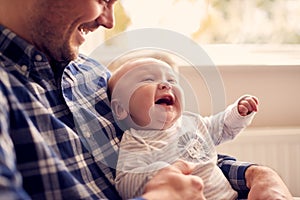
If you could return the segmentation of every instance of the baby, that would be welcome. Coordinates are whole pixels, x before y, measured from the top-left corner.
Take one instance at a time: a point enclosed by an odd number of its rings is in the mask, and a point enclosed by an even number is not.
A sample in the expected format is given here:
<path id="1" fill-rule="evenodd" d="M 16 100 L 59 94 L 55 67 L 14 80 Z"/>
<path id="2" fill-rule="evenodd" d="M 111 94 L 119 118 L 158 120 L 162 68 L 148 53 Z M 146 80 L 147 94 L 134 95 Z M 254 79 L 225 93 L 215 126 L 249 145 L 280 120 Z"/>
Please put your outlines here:
<path id="1" fill-rule="evenodd" d="M 116 183 L 116 187 L 123 199 L 128 199 L 134 197 L 139 196 L 143 193 L 145 185 L 158 170 L 171 164 L 180 159 L 194 163 L 195 167 L 193 174 L 201 177 L 204 182 L 204 194 L 207 199 L 215 200 L 220 199 L 236 199 L 237 194 L 232 188 L 224 175 L 217 165 L 217 153 L 214 146 L 227 140 L 232 139 L 247 126 L 249 125 L 258 107 L 258 103 L 257 98 L 250 96 L 243 96 L 235 103 L 222 112 L 209 117 L 203 117 L 198 114 L 184 111 L 183 91 L 179 84 L 175 66 L 166 60 L 153 57 L 140 56 L 135 58 L 129 59 L 118 68 L 112 75 L 109 81 L 109 90 L 111 97 L 111 106 L 116 119 L 125 131 L 120 146 L 119 157 L 117 166 Z"/>

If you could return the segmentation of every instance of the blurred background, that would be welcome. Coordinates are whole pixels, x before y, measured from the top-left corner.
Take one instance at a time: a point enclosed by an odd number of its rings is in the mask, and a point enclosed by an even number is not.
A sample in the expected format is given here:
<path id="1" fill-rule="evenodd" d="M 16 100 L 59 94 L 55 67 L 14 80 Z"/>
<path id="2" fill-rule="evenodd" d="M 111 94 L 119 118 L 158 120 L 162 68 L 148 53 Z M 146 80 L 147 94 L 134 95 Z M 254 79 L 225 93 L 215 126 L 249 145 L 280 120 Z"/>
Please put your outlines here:
<path id="1" fill-rule="evenodd" d="M 164 28 L 179 32 L 191 38 L 200 44 L 300 44 L 300 0 L 202 0 L 138 0 L 120 0 L 116 2 L 115 13 L 116 24 L 114 28 L 110 30 L 99 30 L 97 34 L 93 34 L 100 43 L 119 33 L 128 30 L 147 27 Z M 91 42 L 84 46 L 82 51 L 87 51 L 94 47 L 95 43 Z"/>
<path id="2" fill-rule="evenodd" d="M 116 23 L 114 28 L 110 30 L 100 29 L 89 35 L 86 42 L 80 51 L 85 54 L 90 54 L 100 45 L 105 45 L 105 49 L 96 59 L 106 64 L 120 53 L 119 49 L 128 44 L 124 42 L 111 42 L 110 38 L 126 31 L 143 28 L 161 28 L 170 30 L 184 35 L 200 45 L 207 53 L 214 63 L 223 81 L 226 98 L 226 104 L 232 103 L 242 94 L 252 94 L 258 96 L 260 103 L 259 111 L 252 124 L 232 142 L 225 143 L 218 147 L 218 152 L 232 155 L 241 160 L 253 162 L 266 165 L 276 170 L 287 184 L 294 196 L 300 196 L 300 106 L 299 102 L 300 94 L 300 0 L 118 0 L 115 7 L 115 15 Z M 211 97 L 208 87 L 202 77 L 191 66 L 185 65 L 180 68 L 181 75 L 188 81 L 193 90 L 193 96 L 187 96 L 186 109 L 194 112 L 198 112 L 202 115 L 209 115 L 214 113 Z"/>

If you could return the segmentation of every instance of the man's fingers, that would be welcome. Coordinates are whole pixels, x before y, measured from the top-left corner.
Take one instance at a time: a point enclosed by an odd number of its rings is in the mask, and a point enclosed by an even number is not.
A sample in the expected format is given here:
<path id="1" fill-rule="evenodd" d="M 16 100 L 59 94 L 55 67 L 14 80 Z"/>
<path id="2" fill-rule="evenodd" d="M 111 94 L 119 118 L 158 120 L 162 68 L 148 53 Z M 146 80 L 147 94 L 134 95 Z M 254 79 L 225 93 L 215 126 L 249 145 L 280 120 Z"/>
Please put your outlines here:
<path id="1" fill-rule="evenodd" d="M 201 191 L 203 190 L 204 186 L 203 180 L 199 177 L 195 176 L 192 176 L 191 180 L 192 184 L 196 190 Z"/>
<path id="2" fill-rule="evenodd" d="M 175 169 L 179 170 L 181 173 L 186 175 L 191 174 L 195 167 L 196 166 L 191 163 L 186 162 L 182 160 L 179 160 L 175 162 L 171 165 L 175 167 Z"/>
<path id="3" fill-rule="evenodd" d="M 205 200 L 204 196 L 203 191 L 204 186 L 203 181 L 200 177 L 189 174 L 194 170 L 194 165 L 190 163 L 180 160 L 178 160 L 171 165 L 160 170 L 155 175 L 145 186 L 145 191 L 143 196 L 147 199 L 170 199 L 179 200 L 186 199 L 201 200 Z"/>

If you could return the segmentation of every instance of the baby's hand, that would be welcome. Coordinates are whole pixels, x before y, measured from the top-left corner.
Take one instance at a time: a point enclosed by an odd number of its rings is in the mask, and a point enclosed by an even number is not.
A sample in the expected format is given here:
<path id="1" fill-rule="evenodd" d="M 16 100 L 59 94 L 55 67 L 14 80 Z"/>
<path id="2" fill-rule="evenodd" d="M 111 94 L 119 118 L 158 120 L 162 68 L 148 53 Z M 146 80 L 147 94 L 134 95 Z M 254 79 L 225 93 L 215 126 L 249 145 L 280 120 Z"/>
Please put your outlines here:
<path id="1" fill-rule="evenodd" d="M 238 111 L 241 116 L 245 116 L 253 112 L 253 111 L 257 112 L 258 110 L 258 99 L 256 97 L 252 96 L 245 96 L 245 97 L 241 99 L 238 103 Z"/>

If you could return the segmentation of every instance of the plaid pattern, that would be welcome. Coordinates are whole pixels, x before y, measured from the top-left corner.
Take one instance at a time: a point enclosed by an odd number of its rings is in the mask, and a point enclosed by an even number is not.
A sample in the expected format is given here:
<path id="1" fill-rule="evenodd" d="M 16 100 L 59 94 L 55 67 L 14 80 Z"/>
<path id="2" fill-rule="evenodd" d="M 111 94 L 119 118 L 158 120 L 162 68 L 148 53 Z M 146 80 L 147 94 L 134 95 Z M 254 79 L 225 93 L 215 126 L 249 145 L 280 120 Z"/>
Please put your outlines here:
<path id="1" fill-rule="evenodd" d="M 236 159 L 230 156 L 218 154 L 218 165 L 221 169 L 223 173 L 229 181 L 233 189 L 237 191 L 238 193 L 238 199 L 242 200 L 243 199 L 247 199 L 248 194 L 249 190 L 246 185 L 245 177 L 244 177 L 246 169 L 250 166 L 253 165 L 249 163 L 236 161 Z"/>
<path id="2" fill-rule="evenodd" d="M 103 73 L 104 69 L 98 65 L 99 69 L 102 73 L 94 80 L 90 80 L 96 87 L 92 90 L 81 84 L 84 80 L 81 73 L 91 69 L 95 66 L 95 62 L 83 63 L 79 58 L 78 63 L 73 62 L 68 66 L 63 74 L 57 70 L 57 74 L 53 73 L 49 64 L 43 54 L 21 39 L 7 29 L 0 27 L 0 112 L 0 198 L 11 199 L 38 199 L 119 199 L 119 196 L 113 185 L 114 166 L 117 156 L 116 152 L 118 139 L 117 135 L 111 134 L 118 132 L 110 121 L 113 121 L 107 102 L 107 98 L 105 93 L 107 73 Z M 96 144 L 92 143 L 90 148 L 84 145 L 78 130 L 89 132 L 97 140 Z M 87 118 L 85 124 L 72 113 L 74 106 Z M 99 112 L 95 116 L 91 114 L 92 107 Z M 54 77 L 62 77 L 62 84 Z M 92 102 L 94 106 L 87 105 L 86 101 Z M 97 145 L 98 150 L 92 145 Z M 71 101 L 77 102 L 73 105 Z M 86 78 L 91 78 L 87 74 Z"/>
<path id="3" fill-rule="evenodd" d="M 72 62 L 63 70 L 58 65 L 54 73 L 45 56 L 9 30 L 0 25 L 0 157 L 0 198 L 11 199 L 102 199 L 120 199 L 114 185 L 115 168 L 119 140 L 122 132 L 116 127 L 110 110 L 106 93 L 106 82 L 109 77 L 108 71 L 97 63 L 82 56 L 76 61 Z"/>

